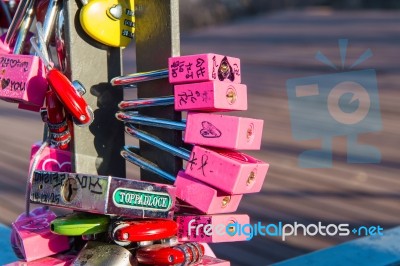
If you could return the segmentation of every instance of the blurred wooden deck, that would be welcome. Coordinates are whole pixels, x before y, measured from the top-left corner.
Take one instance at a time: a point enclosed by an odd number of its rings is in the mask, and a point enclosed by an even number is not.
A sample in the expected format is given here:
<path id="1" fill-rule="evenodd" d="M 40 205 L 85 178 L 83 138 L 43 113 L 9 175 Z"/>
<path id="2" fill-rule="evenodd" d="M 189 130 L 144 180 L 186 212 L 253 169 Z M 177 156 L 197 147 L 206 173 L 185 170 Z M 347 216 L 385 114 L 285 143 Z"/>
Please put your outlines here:
<path id="1" fill-rule="evenodd" d="M 200 30 L 182 35 L 182 54 L 213 52 L 241 57 L 243 83 L 248 85 L 250 110 L 239 115 L 265 119 L 262 151 L 249 153 L 272 164 L 262 191 L 258 194 L 244 196 L 238 213 L 249 213 L 252 222 L 273 223 L 281 222 L 286 223 L 300 222 L 305 224 L 321 222 L 326 223 L 348 223 L 353 226 L 364 225 L 381 225 L 385 230 L 400 224 L 400 128 L 399 120 L 400 112 L 400 12 L 357 12 L 332 12 L 328 10 L 307 10 L 276 13 L 238 21 L 224 26 Z M 362 135 L 361 140 L 380 149 L 383 161 L 379 164 L 346 164 L 346 143 L 344 137 L 334 138 L 334 163 L 331 169 L 310 169 L 298 168 L 297 155 L 307 148 L 318 147 L 318 141 L 297 142 L 292 139 L 286 89 L 286 79 L 311 76 L 335 72 L 314 59 L 315 53 L 320 50 L 336 64 L 341 63 L 337 43 L 340 38 L 349 38 L 348 62 L 352 62 L 368 48 L 372 49 L 373 57 L 360 65 L 358 69 L 376 68 L 383 128 L 381 132 Z M 31 144 L 41 138 L 42 125 L 39 114 L 17 110 L 16 105 L 0 101 L 0 222 L 10 224 L 24 208 L 24 194 Z M 258 236 L 247 242 L 220 244 L 212 245 L 218 256 L 232 261 L 234 265 L 265 265 L 350 240 L 350 237 L 306 237 L 302 236 L 292 237 L 283 242 L 280 238 Z M 129 47 L 125 54 L 127 63 L 126 73 L 134 72 L 134 51 Z"/>

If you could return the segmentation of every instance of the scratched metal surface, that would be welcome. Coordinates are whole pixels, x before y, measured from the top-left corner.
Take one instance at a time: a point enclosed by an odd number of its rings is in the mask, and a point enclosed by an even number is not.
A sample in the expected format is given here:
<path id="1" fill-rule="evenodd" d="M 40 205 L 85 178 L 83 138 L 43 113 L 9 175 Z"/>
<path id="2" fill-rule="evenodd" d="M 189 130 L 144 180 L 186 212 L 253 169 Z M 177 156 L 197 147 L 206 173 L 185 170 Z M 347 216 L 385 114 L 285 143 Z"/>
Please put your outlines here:
<path id="1" fill-rule="evenodd" d="M 325 10 L 281 12 L 238 21 L 231 24 L 208 29 L 202 29 L 182 35 L 181 54 L 213 52 L 240 57 L 242 61 L 242 77 L 249 90 L 249 111 L 235 114 L 264 119 L 265 123 L 262 150 L 248 153 L 269 162 L 271 167 L 262 191 L 254 195 L 244 195 L 238 213 L 249 213 L 253 222 L 274 223 L 281 221 L 285 223 L 301 222 L 306 224 L 321 221 L 325 223 L 349 223 L 353 225 L 380 225 L 386 229 L 400 225 L 400 155 L 398 151 L 400 141 L 399 132 L 400 99 L 399 80 L 400 14 L 396 12 L 332 12 Z M 375 55 L 361 65 L 360 69 L 376 68 L 377 73 L 383 128 L 382 132 L 366 134 L 361 137 L 362 142 L 377 146 L 382 151 L 382 163 L 375 165 L 346 164 L 345 139 L 341 137 L 334 139 L 334 163 L 332 169 L 302 169 L 297 166 L 297 155 L 306 148 L 318 147 L 318 141 L 297 142 L 292 139 L 285 83 L 287 79 L 335 72 L 314 59 L 315 53 L 320 49 L 336 64 L 341 63 L 336 39 L 349 38 L 348 62 L 352 62 L 369 47 Z M 42 124 L 38 114 L 17 110 L 15 104 L 0 102 L 0 222 L 8 224 L 24 209 L 24 191 L 31 143 L 41 138 Z M 279 238 L 258 236 L 249 242 L 220 244 L 214 245 L 214 249 L 219 257 L 231 260 L 234 265 L 265 265 L 350 240 L 350 237 L 292 237 L 283 242 Z M 126 57 L 125 74 L 134 70 L 134 48 L 129 48 L 125 51 Z M 130 166 L 128 177 L 137 177 L 137 170 Z"/>

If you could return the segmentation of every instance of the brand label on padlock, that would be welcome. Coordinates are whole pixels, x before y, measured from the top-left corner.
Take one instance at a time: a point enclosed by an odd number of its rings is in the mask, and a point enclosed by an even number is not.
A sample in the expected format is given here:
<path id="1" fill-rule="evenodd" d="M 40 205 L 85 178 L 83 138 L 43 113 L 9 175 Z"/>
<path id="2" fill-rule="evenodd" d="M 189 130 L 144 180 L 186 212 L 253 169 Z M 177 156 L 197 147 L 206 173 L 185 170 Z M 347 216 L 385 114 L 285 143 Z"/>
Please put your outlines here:
<path id="1" fill-rule="evenodd" d="M 191 215 L 176 215 L 176 221 L 178 224 L 178 240 L 182 242 L 189 242 L 196 241 L 210 243 L 242 241 L 246 241 L 247 237 L 246 235 L 240 232 L 234 232 L 235 228 L 234 224 L 249 224 L 250 220 L 248 215 L 240 214 L 227 214 L 223 215 L 201 215 L 197 216 Z"/>
<path id="2" fill-rule="evenodd" d="M 192 151 L 186 168 L 185 173 L 214 187 L 231 194 L 236 194 L 255 193 L 260 191 L 269 167 L 269 164 L 252 157 L 243 153 L 226 150 L 215 150 L 207 149 L 195 145 Z"/>
<path id="3" fill-rule="evenodd" d="M 176 85 L 174 87 L 174 94 L 175 110 L 181 111 L 188 110 L 211 111 L 247 110 L 247 86 L 242 84 L 235 84 L 217 81 L 210 81 L 206 82 L 195 83 Z"/>
<path id="4" fill-rule="evenodd" d="M 44 66 L 39 58 L 39 57 L 28 55 L 19 55 L 10 54 L 6 55 L 0 55 L 0 99 L 7 101 L 22 103 L 35 106 L 43 106 L 45 95 L 48 85 L 45 75 L 45 71 Z"/>
<path id="5" fill-rule="evenodd" d="M 176 186 L 177 192 L 176 196 L 181 200 L 190 205 L 198 210 L 203 213 L 209 214 L 228 213 L 235 212 L 237 209 L 243 195 L 231 195 L 225 192 L 216 189 L 200 181 L 193 178 L 186 174 L 182 171 L 179 171 L 175 181 L 174 186 Z M 180 212 L 182 212 L 181 209 L 185 212 L 185 208 L 180 208 Z"/>
<path id="6" fill-rule="evenodd" d="M 173 214 L 173 207 L 175 204 L 175 195 L 176 191 L 175 187 L 169 185 L 146 182 L 108 176 L 103 176 L 79 174 L 60 172 L 36 171 L 35 170 L 30 197 L 31 202 L 39 203 L 94 213 L 134 217 L 170 218 Z"/>
<path id="7" fill-rule="evenodd" d="M 188 83 L 207 81 L 214 80 L 233 83 L 241 83 L 240 59 L 216 54 L 202 54 L 185 56 L 175 57 L 170 57 L 168 61 L 169 75 L 169 82 L 173 84 Z"/>
<path id="8" fill-rule="evenodd" d="M 49 146 L 42 151 L 42 152 L 37 165 L 37 170 L 53 171 L 60 172 L 71 172 L 71 153 L 68 151 L 62 150 Z M 31 160 L 30 164 L 32 164 L 33 158 L 40 147 L 42 143 L 38 142 L 32 145 L 31 152 Z"/>
<path id="9" fill-rule="evenodd" d="M 196 113 L 188 113 L 184 141 L 188 143 L 214 147 L 238 150 L 259 150 L 261 145 L 263 126 L 263 120 L 250 118 L 220 115 L 209 113 Z"/>

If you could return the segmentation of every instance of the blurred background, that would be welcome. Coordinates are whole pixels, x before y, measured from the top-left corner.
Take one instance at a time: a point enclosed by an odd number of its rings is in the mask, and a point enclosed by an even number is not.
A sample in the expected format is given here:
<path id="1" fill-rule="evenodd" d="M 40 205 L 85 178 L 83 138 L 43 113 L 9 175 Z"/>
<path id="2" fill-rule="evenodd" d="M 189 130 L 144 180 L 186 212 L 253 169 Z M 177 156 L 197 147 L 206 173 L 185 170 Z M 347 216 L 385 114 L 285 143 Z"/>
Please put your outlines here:
<path id="1" fill-rule="evenodd" d="M 233 114 L 242 116 L 265 119 L 262 150 L 247 153 L 270 164 L 270 168 L 261 193 L 245 195 L 237 212 L 249 214 L 253 223 L 299 223 L 308 224 L 321 222 L 325 224 L 349 223 L 352 227 L 378 225 L 387 230 L 400 224 L 400 138 L 399 134 L 400 96 L 399 85 L 400 57 L 400 2 L 393 0 L 382 1 L 366 0 L 331 1 L 325 0 L 273 0 L 269 1 L 253 0 L 181 0 L 181 55 L 212 52 L 241 58 L 242 82 L 248 86 L 249 100 L 248 111 Z M 381 152 L 381 162 L 372 164 L 354 164 L 347 162 L 348 148 L 345 135 L 333 137 L 333 162 L 331 168 L 304 168 L 299 166 L 298 156 L 304 151 L 321 147 L 321 138 L 300 141 L 294 138 L 286 82 L 291 79 L 350 72 L 350 66 L 369 48 L 374 55 L 351 70 L 375 69 L 379 100 L 379 110 L 382 126 L 380 131 L 364 130 L 358 135 L 359 143 L 372 145 Z M 0 101 L 0 222 L 9 225 L 24 210 L 24 195 L 31 145 L 42 138 L 43 124 L 38 114 L 17 109 L 15 104 Z M 211 245 L 219 258 L 232 261 L 232 265 L 267 265 L 351 240 L 358 236 L 300 236 L 288 237 L 285 242 L 279 237 L 256 236 L 251 241 Z M 135 47 L 132 45 L 124 50 L 124 73 L 135 73 Z M 342 68 L 338 39 L 348 39 L 346 62 Z M 338 68 L 333 68 L 314 59 L 319 50 Z M 305 119 L 318 118 L 319 109 L 313 113 L 299 113 Z M 137 176 L 137 168 L 128 165 L 128 176 Z M 136 92 L 132 90 L 127 93 L 127 98 L 133 98 Z"/>

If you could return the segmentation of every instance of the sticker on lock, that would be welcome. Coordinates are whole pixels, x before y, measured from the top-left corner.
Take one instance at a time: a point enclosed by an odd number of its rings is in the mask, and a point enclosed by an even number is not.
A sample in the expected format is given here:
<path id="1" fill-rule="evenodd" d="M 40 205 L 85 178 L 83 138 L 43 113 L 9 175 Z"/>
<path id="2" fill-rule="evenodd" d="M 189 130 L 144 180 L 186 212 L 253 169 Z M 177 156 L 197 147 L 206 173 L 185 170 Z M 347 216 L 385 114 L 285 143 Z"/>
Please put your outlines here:
<path id="1" fill-rule="evenodd" d="M 113 201 L 116 206 L 123 208 L 143 209 L 150 210 L 156 209 L 157 210 L 170 210 L 172 203 L 171 197 L 167 194 L 154 192 L 141 191 L 123 188 L 119 188 L 114 191 L 113 197 Z"/>
<path id="2" fill-rule="evenodd" d="M 109 1 L 94 0 L 84 3 L 88 1 L 82 1 L 84 5 L 80 12 L 80 22 L 82 27 L 87 34 L 95 40 L 108 46 L 117 47 L 126 47 L 134 37 L 135 26 L 134 1 L 132 0 L 111 0 Z"/>

